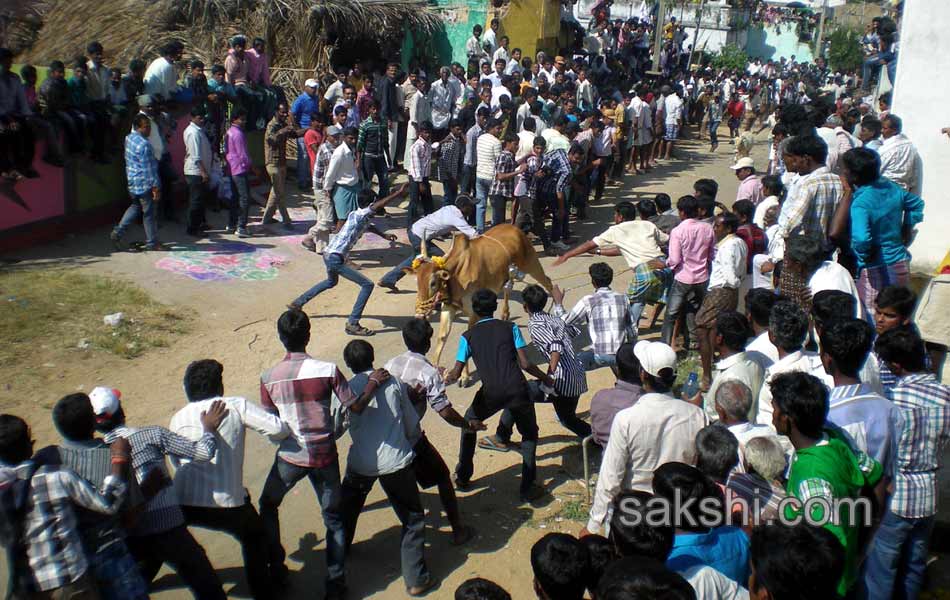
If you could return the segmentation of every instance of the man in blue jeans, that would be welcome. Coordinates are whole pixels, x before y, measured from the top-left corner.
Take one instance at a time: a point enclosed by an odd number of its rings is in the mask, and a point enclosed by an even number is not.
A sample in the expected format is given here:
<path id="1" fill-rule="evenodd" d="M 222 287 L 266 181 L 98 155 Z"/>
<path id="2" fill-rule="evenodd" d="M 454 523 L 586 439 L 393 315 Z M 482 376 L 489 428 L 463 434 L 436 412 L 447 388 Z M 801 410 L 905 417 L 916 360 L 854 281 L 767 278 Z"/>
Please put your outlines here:
<path id="1" fill-rule="evenodd" d="M 348 254 L 364 232 L 368 230 L 392 242 L 396 240 L 396 235 L 382 233 L 371 222 L 372 216 L 391 201 L 405 194 L 408 186 L 404 184 L 394 193 L 351 212 L 340 230 L 330 241 L 323 252 L 328 277 L 315 285 L 289 304 L 289 308 L 298 310 L 319 294 L 336 286 L 341 276 L 359 285 L 361 289 L 345 327 L 345 332 L 350 335 L 371 336 L 374 332 L 360 325 L 359 320 L 374 287 L 372 281 L 353 269 L 345 265 Z M 364 204 L 363 200 L 375 197 L 374 193 L 367 190 L 360 194 L 360 203 Z"/>
<path id="2" fill-rule="evenodd" d="M 328 599 L 342 598 L 345 592 L 345 557 L 346 537 L 344 525 L 341 481 L 335 431 L 344 407 L 363 406 L 374 396 L 375 387 L 371 386 L 358 398 L 351 390 L 346 379 L 336 365 L 310 356 L 306 351 L 310 338 L 310 318 L 300 310 L 292 309 L 283 313 L 277 322 L 278 335 L 287 352 L 284 358 L 261 376 L 261 404 L 264 409 L 278 416 L 290 430 L 290 435 L 282 440 L 267 478 L 259 502 L 261 515 L 268 537 L 268 566 L 272 581 L 279 586 L 286 582 L 288 570 L 284 563 L 286 553 L 281 543 L 279 509 L 285 495 L 304 477 L 308 478 L 316 493 L 326 527 L 326 547 L 327 577 L 324 597 Z M 373 372 L 373 377 L 379 382 L 385 382 L 388 375 Z"/>
<path id="3" fill-rule="evenodd" d="M 157 228 L 154 209 L 161 196 L 161 187 L 158 171 L 158 164 L 148 140 L 151 130 L 151 121 L 147 115 L 140 113 L 133 118 L 134 129 L 125 139 L 125 158 L 128 187 L 132 202 L 120 221 L 109 236 L 118 251 L 123 249 L 120 239 L 130 225 L 142 216 L 146 237 L 145 250 L 160 250 L 164 247 L 157 239 Z M 131 246 L 129 251 L 138 251 L 139 246 Z"/>
<path id="4" fill-rule="evenodd" d="M 924 583 L 929 552 L 928 547 L 936 519 L 939 482 L 937 476 L 943 451 L 950 436 L 950 387 L 940 384 L 926 366 L 926 352 L 924 343 L 918 334 L 909 328 L 899 328 L 883 333 L 875 343 L 875 353 L 897 378 L 897 383 L 885 390 L 886 395 L 904 416 L 904 424 L 895 452 L 894 491 L 870 547 L 864 567 L 861 596 L 872 600 L 896 598 L 917 598 Z"/>
<path id="5" fill-rule="evenodd" d="M 320 84 L 314 79 L 309 79 L 305 82 L 304 91 L 293 101 L 290 111 L 298 130 L 302 132 L 310 126 L 311 114 L 319 113 L 319 98 L 316 92 Z M 310 165 L 309 156 L 303 136 L 296 138 L 297 157 L 296 170 L 298 189 L 309 192 L 312 184 L 312 165 Z"/>

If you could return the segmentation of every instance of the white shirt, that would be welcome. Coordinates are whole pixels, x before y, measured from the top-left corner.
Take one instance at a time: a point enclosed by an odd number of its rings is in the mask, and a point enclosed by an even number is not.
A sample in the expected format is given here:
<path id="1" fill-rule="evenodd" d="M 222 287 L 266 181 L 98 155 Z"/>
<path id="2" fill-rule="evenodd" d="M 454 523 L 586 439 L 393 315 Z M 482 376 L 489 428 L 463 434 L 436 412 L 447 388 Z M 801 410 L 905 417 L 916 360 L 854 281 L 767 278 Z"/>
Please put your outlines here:
<path id="1" fill-rule="evenodd" d="M 691 585 L 695 591 L 697 600 L 748 600 L 750 596 L 748 590 L 712 567 L 705 565 L 696 565 L 678 573 Z"/>
<path id="2" fill-rule="evenodd" d="M 511 99 L 511 93 L 509 89 L 499 85 L 500 86 L 493 87 L 491 91 L 492 95 L 490 103 L 492 103 L 490 107 L 493 112 L 498 110 L 500 108 L 502 96 Z"/>
<path id="3" fill-rule="evenodd" d="M 509 54 L 506 48 L 500 47 L 494 51 L 492 58 L 492 66 L 499 59 L 503 59 L 506 64 L 506 71 L 509 59 L 510 60 Z"/>
<path id="4" fill-rule="evenodd" d="M 183 171 L 185 175 L 198 176 L 202 175 L 202 166 L 205 174 L 210 177 L 211 170 L 212 156 L 210 141 L 202 128 L 192 121 L 185 129 L 183 133 L 185 152 Z"/>
<path id="5" fill-rule="evenodd" d="M 178 90 L 178 85 L 177 81 L 178 77 L 175 66 L 162 56 L 152 61 L 148 67 L 144 75 L 144 93 L 150 95 L 160 95 L 167 100 L 171 99 Z"/>
<path id="6" fill-rule="evenodd" d="M 755 423 L 772 427 L 773 410 L 771 405 L 772 397 L 770 384 L 772 379 L 780 374 L 792 372 L 802 372 L 816 376 L 826 384 L 828 377 L 817 354 L 813 352 L 800 350 L 791 353 L 777 361 L 765 370 L 765 378 L 758 399 L 758 409 Z"/>
<path id="7" fill-rule="evenodd" d="M 765 215 L 768 210 L 774 206 L 779 206 L 779 201 L 778 197 L 773 195 L 765 198 L 756 206 L 753 218 L 753 223 L 764 230 L 766 229 L 765 222 Z"/>
<path id="8" fill-rule="evenodd" d="M 769 338 L 769 334 L 767 329 L 747 344 L 745 354 L 760 364 L 764 370 L 779 360 L 778 351 Z"/>
<path id="9" fill-rule="evenodd" d="M 906 190 L 919 195 L 920 178 L 919 173 L 919 158 L 916 148 L 904 134 L 897 134 L 883 141 L 879 151 L 881 162 L 881 175 L 897 184 Z"/>
<path id="10" fill-rule="evenodd" d="M 476 145 L 476 178 L 492 181 L 495 176 L 495 162 L 502 150 L 502 144 L 496 137 L 491 134 L 486 132 L 479 136 Z"/>
<path id="11" fill-rule="evenodd" d="M 593 242 L 599 247 L 611 246 L 618 248 L 629 267 L 634 268 L 641 264 L 664 256 L 661 246 L 668 243 L 669 236 L 658 229 L 654 223 L 638 219 L 613 225 L 600 235 L 593 238 Z"/>
<path id="12" fill-rule="evenodd" d="M 622 490 L 638 490 L 652 492 L 653 472 L 660 466 L 669 462 L 695 463 L 695 436 L 707 424 L 703 409 L 665 394 L 647 393 L 642 395 L 632 407 L 619 411 L 614 419 L 603 458 L 587 529 L 592 533 L 599 533 L 606 522 L 609 507 L 614 497 Z"/>
<path id="13" fill-rule="evenodd" d="M 354 155 L 352 151 L 346 143 L 341 143 L 333 152 L 324 177 L 324 191 L 329 192 L 333 189 L 334 185 L 350 186 L 356 184 L 358 181 Z"/>
<path id="14" fill-rule="evenodd" d="M 677 94 L 673 93 L 665 97 L 665 123 L 668 125 L 675 125 L 680 121 L 683 102 Z"/>
<path id="15" fill-rule="evenodd" d="M 857 288 L 851 275 L 846 269 L 836 262 L 830 261 L 824 261 L 812 275 L 808 283 L 812 296 L 823 290 L 836 290 L 850 294 L 855 300 L 856 305 L 855 312 L 855 318 L 864 318 L 863 302 L 859 299 Z"/>
<path id="16" fill-rule="evenodd" d="M 456 206 L 446 206 L 420 219 L 413 224 L 411 229 L 412 233 L 425 242 L 453 230 L 463 233 L 470 239 L 477 236 L 476 230 L 468 224 L 461 212 Z"/>
<path id="17" fill-rule="evenodd" d="M 287 437 L 290 431 L 288 425 L 258 405 L 239 397 L 223 397 L 188 403 L 173 416 L 169 425 L 170 431 L 193 441 L 200 439 L 204 432 L 200 419 L 202 412 L 207 411 L 214 400 L 222 400 L 227 406 L 227 414 L 216 431 L 217 449 L 214 457 L 208 462 L 196 462 L 169 455 L 172 464 L 175 469 L 174 486 L 180 504 L 188 506 L 232 508 L 241 506 L 245 503 L 246 493 L 243 480 L 246 429 L 251 429 L 275 442 Z"/>
<path id="18" fill-rule="evenodd" d="M 433 127 L 437 129 L 446 129 L 452 116 L 455 104 L 458 97 L 458 91 L 451 81 L 444 82 L 440 79 L 433 83 L 428 94 L 431 108 L 431 115 Z"/>
<path id="19" fill-rule="evenodd" d="M 711 422 L 718 420 L 718 415 L 715 409 L 715 397 L 720 386 L 727 381 L 738 381 L 749 387 L 752 393 L 753 404 L 747 418 L 755 419 L 757 408 L 755 402 L 759 395 L 764 378 L 764 367 L 756 360 L 745 352 L 740 352 L 720 360 L 715 366 L 716 372 L 709 390 L 705 395 L 704 406 L 707 417 Z"/>
<path id="20" fill-rule="evenodd" d="M 481 45 L 483 49 L 486 44 L 490 45 L 489 53 L 493 55 L 497 47 L 497 43 L 495 31 L 489 27 L 484 33 L 482 37 Z"/>
<path id="21" fill-rule="evenodd" d="M 334 104 L 343 97 L 343 87 L 344 83 L 338 79 L 328 86 L 327 90 L 324 95 L 324 99 L 329 103 Z"/>
<path id="22" fill-rule="evenodd" d="M 516 161 L 519 161 L 533 152 L 533 145 L 536 134 L 535 132 L 523 130 L 518 133 L 519 143 L 518 149 L 515 155 Z"/>
<path id="23" fill-rule="evenodd" d="M 712 268 L 708 285 L 709 289 L 718 288 L 738 288 L 744 275 L 747 271 L 747 262 L 748 248 L 745 242 L 735 234 L 729 234 L 717 244 L 715 255 L 712 262 Z"/>

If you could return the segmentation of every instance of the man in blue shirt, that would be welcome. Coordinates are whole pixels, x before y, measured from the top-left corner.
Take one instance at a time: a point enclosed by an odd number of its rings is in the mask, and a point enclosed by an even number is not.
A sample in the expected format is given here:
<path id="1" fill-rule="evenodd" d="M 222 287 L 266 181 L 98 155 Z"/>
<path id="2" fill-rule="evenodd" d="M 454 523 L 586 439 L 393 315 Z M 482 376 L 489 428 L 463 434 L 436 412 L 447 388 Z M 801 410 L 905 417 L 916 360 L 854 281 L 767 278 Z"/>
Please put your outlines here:
<path id="1" fill-rule="evenodd" d="M 850 217 L 850 246 L 856 259 L 858 274 L 856 282 L 859 295 L 868 313 L 872 313 L 877 294 L 888 285 L 908 285 L 910 277 L 908 245 L 912 239 L 914 226 L 921 222 L 923 217 L 924 201 L 891 181 L 880 176 L 881 161 L 877 153 L 863 148 L 855 148 L 842 155 L 840 162 L 843 193 L 837 214 Z M 843 238 L 847 233 L 847 220 L 832 220 L 832 237 Z"/>
<path id="2" fill-rule="evenodd" d="M 294 101 L 291 107 L 291 113 L 298 130 L 304 131 L 310 126 L 310 114 L 320 113 L 319 98 L 316 92 L 320 84 L 314 79 L 308 79 L 305 83 L 304 91 Z M 312 183 L 311 178 L 311 167 L 305 142 L 303 136 L 296 139 L 297 153 L 297 180 L 299 190 L 310 191 Z"/>
<path id="3" fill-rule="evenodd" d="M 482 288 L 474 293 L 471 301 L 473 310 L 479 321 L 461 336 L 455 366 L 445 379 L 445 384 L 450 385 L 458 380 L 470 357 L 478 370 L 482 384 L 464 417 L 470 424 L 470 428 L 461 432 L 459 461 L 455 475 L 456 486 L 463 491 L 468 489 L 474 469 L 473 461 L 476 443 L 475 431 L 485 428 L 482 422 L 501 410 L 507 410 L 522 436 L 522 474 L 520 496 L 521 502 L 531 502 L 544 494 L 543 489 L 534 485 L 536 470 L 536 450 L 538 430 L 534 406 L 529 394 L 527 382 L 521 371 L 525 371 L 551 386 L 554 380 L 536 366 L 529 363 L 525 350 L 526 344 L 517 326 L 509 322 L 496 319 L 492 316 L 497 308 L 497 293 Z"/>
<path id="4" fill-rule="evenodd" d="M 162 250 L 162 245 L 157 238 L 157 226 L 155 218 L 155 204 L 159 202 L 161 194 L 161 186 L 158 174 L 158 164 L 148 140 L 151 132 L 151 121 L 147 115 L 140 113 L 133 119 L 134 130 L 125 138 L 125 159 L 128 188 L 132 203 L 109 236 L 117 250 L 123 250 L 120 240 L 127 228 L 142 215 L 146 237 L 145 250 Z M 138 251 L 139 246 L 130 246 L 129 251 Z"/>

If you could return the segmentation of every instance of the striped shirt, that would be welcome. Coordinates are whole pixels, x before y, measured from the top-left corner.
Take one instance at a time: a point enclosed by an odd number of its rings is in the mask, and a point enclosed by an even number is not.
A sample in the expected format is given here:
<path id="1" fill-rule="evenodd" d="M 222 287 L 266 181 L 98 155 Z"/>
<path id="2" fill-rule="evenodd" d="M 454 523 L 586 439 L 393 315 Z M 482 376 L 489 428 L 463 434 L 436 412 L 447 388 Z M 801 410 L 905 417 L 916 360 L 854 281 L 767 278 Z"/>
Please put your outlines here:
<path id="1" fill-rule="evenodd" d="M 559 397 L 565 397 L 569 398 L 578 397 L 587 391 L 585 370 L 575 355 L 571 339 L 572 333 L 578 333 L 571 327 L 567 326 L 562 319 L 543 312 L 538 312 L 529 315 L 529 333 L 533 344 L 549 363 L 553 352 L 560 354 L 557 368 L 552 374 L 554 381 L 554 390 Z"/>
<path id="2" fill-rule="evenodd" d="M 477 146 L 477 141 L 482 133 L 482 129 L 477 123 L 468 129 L 465 136 L 466 142 L 463 163 L 466 166 L 475 167 L 477 158 L 476 154 Z"/>
<path id="3" fill-rule="evenodd" d="M 503 151 L 498 156 L 495 163 L 495 178 L 492 182 L 489 195 L 496 196 L 513 197 L 515 178 L 500 180 L 497 175 L 513 173 L 516 167 L 515 163 L 514 154 L 508 151 Z"/>
<path id="4" fill-rule="evenodd" d="M 412 145 L 410 149 L 410 163 L 407 170 L 410 181 L 421 182 L 427 180 L 429 176 L 432 152 L 431 144 L 420 137 Z"/>
<path id="5" fill-rule="evenodd" d="M 807 175 L 801 177 L 783 205 L 778 220 L 778 230 L 775 238 L 787 239 L 790 235 L 803 234 L 819 235 L 821 239 L 827 238 L 831 220 L 843 191 L 839 177 L 831 172 L 827 167 L 822 166 Z"/>
<path id="6" fill-rule="evenodd" d="M 270 412 L 277 414 L 289 427 L 290 435 L 281 441 L 277 455 L 283 460 L 291 464 L 303 467 L 324 467 L 335 461 L 337 457 L 331 408 L 333 399 L 348 407 L 356 398 L 351 392 L 346 379 L 334 364 L 313 358 L 305 353 L 291 353 L 261 376 L 261 405 Z"/>
<path id="7" fill-rule="evenodd" d="M 358 135 L 357 149 L 360 154 L 371 157 L 377 157 L 384 156 L 388 148 L 388 127 L 386 119 L 378 117 L 376 121 L 370 118 L 365 118 L 359 126 Z"/>
<path id="8" fill-rule="evenodd" d="M 570 312 L 566 313 L 562 305 L 555 305 L 553 314 L 563 319 L 568 326 L 587 321 L 594 352 L 598 354 L 613 355 L 631 332 L 631 325 L 626 296 L 604 287 L 580 299 Z"/>
<path id="9" fill-rule="evenodd" d="M 315 163 L 313 173 L 313 186 L 315 190 L 323 190 L 324 177 L 333 153 L 336 147 L 331 141 L 328 140 L 319 146 L 315 159 Z"/>
<path id="10" fill-rule="evenodd" d="M 217 429 L 216 436 L 221 442 L 212 461 L 194 461 L 172 455 L 171 462 L 175 469 L 174 486 L 180 504 L 188 506 L 233 508 L 244 505 L 246 494 L 243 479 L 245 432 L 249 428 L 275 441 L 288 437 L 289 429 L 277 416 L 269 413 L 259 406 L 239 397 L 223 397 L 190 402 L 171 418 L 169 430 L 189 440 L 198 441 L 205 434 L 201 421 L 201 414 L 209 409 L 212 402 L 219 399 L 227 405 L 227 414 Z"/>
<path id="11" fill-rule="evenodd" d="M 950 438 L 950 387 L 939 384 L 932 373 L 915 373 L 901 378 L 895 386 L 887 391 L 888 396 L 903 414 L 904 420 L 896 455 L 894 492 L 890 499 L 890 510 L 895 514 L 904 518 L 923 518 L 936 514 L 937 490 L 936 472 L 941 468 L 941 457 Z"/>
<path id="12" fill-rule="evenodd" d="M 460 167 L 460 156 L 462 148 L 462 142 L 452 134 L 450 132 L 442 141 L 440 145 L 440 151 L 437 164 L 438 174 L 438 179 L 444 182 L 457 180 Z"/>
<path id="13" fill-rule="evenodd" d="M 77 520 L 77 508 L 109 515 L 117 513 L 125 496 L 126 485 L 113 476 L 106 477 L 98 490 L 70 470 L 43 466 L 33 472 L 30 482 L 30 496 L 27 500 L 21 540 L 24 545 L 34 585 L 41 591 L 55 590 L 76 581 L 87 572 L 89 565 L 81 540 Z M 27 479 L 35 465 L 28 461 L 15 466 L 0 465 L 0 487 L 12 484 L 13 479 Z"/>
<path id="14" fill-rule="evenodd" d="M 139 429 L 135 429 L 122 425 L 107 433 L 104 437 L 105 443 L 110 444 L 120 437 L 128 440 L 131 446 L 131 461 L 138 483 L 142 484 L 153 470 L 159 470 L 158 477 L 168 483 L 146 502 L 140 519 L 130 531 L 131 535 L 142 536 L 167 531 L 185 523 L 183 514 L 178 503 L 166 466 L 165 456 L 185 458 L 195 461 L 210 461 L 215 455 L 217 444 L 214 434 L 206 432 L 196 441 L 189 440 L 162 427 L 150 426 Z"/>
<path id="15" fill-rule="evenodd" d="M 495 165 L 498 157 L 502 151 L 502 145 L 498 138 L 488 132 L 478 137 L 476 145 L 476 174 L 477 178 L 493 182 L 495 174 Z"/>
<path id="16" fill-rule="evenodd" d="M 541 168 L 544 174 L 539 180 L 537 191 L 548 193 L 562 193 L 567 189 L 573 170 L 566 151 L 560 150 L 549 151 L 544 155 Z"/>
<path id="17" fill-rule="evenodd" d="M 387 362 L 384 368 L 400 382 L 411 388 L 421 385 L 424 389 L 426 402 L 413 402 L 420 420 L 424 416 L 428 404 L 436 413 L 452 406 L 448 398 L 444 379 L 437 369 L 431 364 L 425 356 L 411 351 L 407 351 Z"/>

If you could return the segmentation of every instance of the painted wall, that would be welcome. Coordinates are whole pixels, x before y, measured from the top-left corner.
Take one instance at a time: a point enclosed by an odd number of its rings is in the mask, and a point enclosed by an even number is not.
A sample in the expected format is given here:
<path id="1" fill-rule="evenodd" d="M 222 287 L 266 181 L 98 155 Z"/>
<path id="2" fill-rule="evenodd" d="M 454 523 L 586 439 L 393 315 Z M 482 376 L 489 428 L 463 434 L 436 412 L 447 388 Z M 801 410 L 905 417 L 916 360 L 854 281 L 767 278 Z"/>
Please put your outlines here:
<path id="1" fill-rule="evenodd" d="M 488 8 L 488 0 L 436 0 L 435 10 L 441 14 L 443 22 L 443 28 L 432 36 L 432 51 L 438 58 L 438 64 L 443 65 L 452 62 L 458 62 L 463 65 L 467 65 L 467 57 L 465 49 L 466 42 L 471 35 L 473 26 L 479 24 L 486 28 Z"/>
<path id="2" fill-rule="evenodd" d="M 560 3 L 556 0 L 510 0 L 506 13 L 501 17 L 500 34 L 509 36 L 512 48 L 517 47 L 522 48 L 523 56 L 534 57 L 538 51 L 555 52 L 557 48 L 557 40 L 560 29 Z"/>
<path id="3" fill-rule="evenodd" d="M 950 82 L 944 77 L 934 77 L 934 57 L 950 56 L 950 39 L 945 32 L 946 24 L 950 22 L 950 2 L 934 2 L 930 0 L 907 0 L 904 7 L 901 36 L 901 51 L 898 58 L 897 73 L 893 98 L 893 112 L 903 119 L 904 133 L 915 143 L 923 163 L 922 184 L 922 196 L 926 203 L 924 221 L 918 228 L 918 235 L 910 249 L 913 255 L 912 267 L 914 271 L 932 273 L 950 248 L 946 227 L 950 220 L 950 204 L 947 200 L 947 191 L 950 187 L 950 140 L 940 133 L 940 128 L 950 126 L 946 111 L 946 99 L 950 93 Z"/>
<path id="4" fill-rule="evenodd" d="M 746 51 L 752 58 L 771 59 L 778 60 L 782 57 L 790 58 L 793 54 L 798 62 L 809 62 L 813 60 L 813 56 L 810 46 L 806 43 L 800 43 L 794 26 L 784 24 L 777 28 L 773 26 L 765 27 L 750 27 L 747 31 Z"/>

